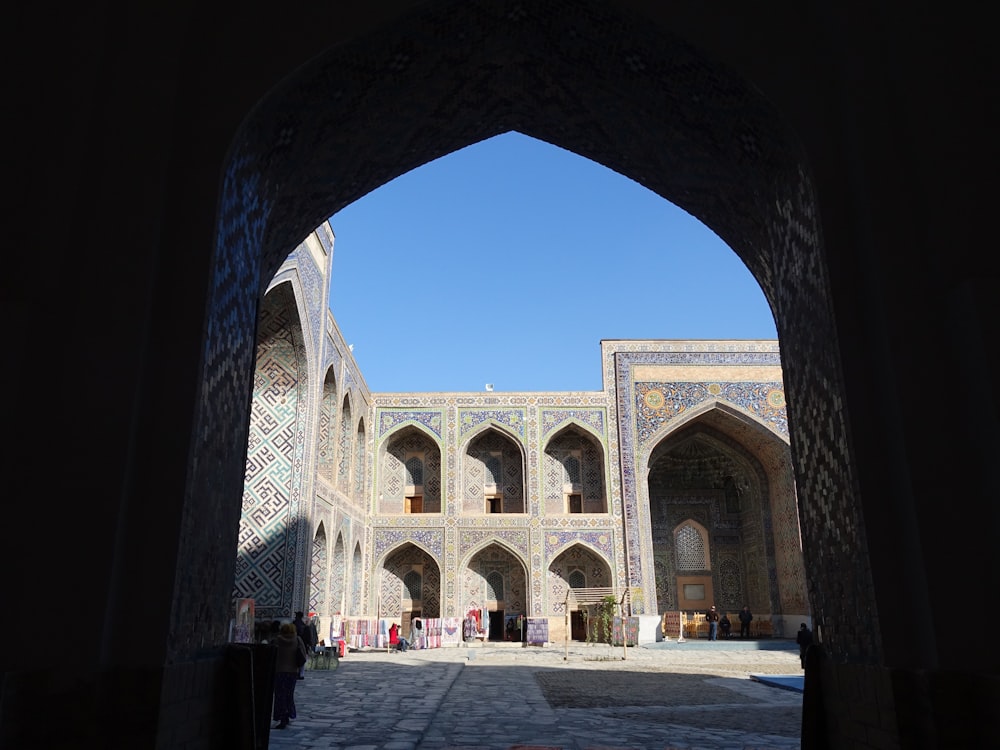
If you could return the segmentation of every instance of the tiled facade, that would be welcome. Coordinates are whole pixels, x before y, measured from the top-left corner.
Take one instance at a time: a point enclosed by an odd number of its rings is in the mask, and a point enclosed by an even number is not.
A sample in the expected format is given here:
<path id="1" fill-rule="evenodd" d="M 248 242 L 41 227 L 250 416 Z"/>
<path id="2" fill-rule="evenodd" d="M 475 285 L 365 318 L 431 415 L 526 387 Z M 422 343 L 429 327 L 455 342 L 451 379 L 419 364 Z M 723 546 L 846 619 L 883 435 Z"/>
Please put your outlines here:
<path id="1" fill-rule="evenodd" d="M 746 604 L 779 635 L 791 632 L 783 622 L 808 616 L 779 349 L 775 341 L 602 341 L 604 390 L 592 392 L 371 393 L 325 304 L 333 250 L 333 229 L 324 223 L 290 257 L 272 283 L 262 306 L 235 595 L 254 598 L 259 619 L 285 618 L 298 609 L 315 611 L 326 624 L 334 617 L 398 617 L 415 609 L 429 617 L 456 617 L 479 607 L 550 620 L 550 634 L 562 633 L 568 585 L 629 590 L 633 614 L 649 615 L 696 606 L 677 592 L 682 580 L 707 582 L 705 601 L 734 611 Z M 706 556 L 694 567 L 679 558 L 677 538 L 693 533 Z"/>

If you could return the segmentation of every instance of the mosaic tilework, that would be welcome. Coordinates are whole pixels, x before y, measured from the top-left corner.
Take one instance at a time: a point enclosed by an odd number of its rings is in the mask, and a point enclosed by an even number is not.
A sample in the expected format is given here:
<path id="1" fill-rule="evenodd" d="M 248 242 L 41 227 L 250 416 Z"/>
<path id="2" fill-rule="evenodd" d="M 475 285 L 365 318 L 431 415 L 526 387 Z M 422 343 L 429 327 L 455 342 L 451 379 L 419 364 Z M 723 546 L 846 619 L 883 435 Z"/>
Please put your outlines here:
<path id="1" fill-rule="evenodd" d="M 412 542 L 424 549 L 438 562 L 443 558 L 443 530 L 439 528 L 378 528 L 373 530 L 373 539 L 372 556 L 375 561 L 380 560 L 388 550 L 405 542 Z"/>
<path id="2" fill-rule="evenodd" d="M 697 404 L 713 401 L 727 402 L 744 410 L 787 439 L 788 429 L 782 382 L 714 383 L 690 383 L 636 382 L 635 387 L 635 412 L 639 445 L 643 447 L 675 417 Z"/>
<path id="3" fill-rule="evenodd" d="M 523 557 L 521 559 L 527 559 L 529 554 L 528 533 L 526 529 L 519 529 L 507 530 L 500 528 L 466 528 L 459 531 L 458 553 L 459 559 L 463 560 L 474 550 L 494 541 L 499 541 Z"/>
<path id="4" fill-rule="evenodd" d="M 404 513 L 404 490 L 408 484 L 422 485 L 423 499 L 423 513 L 440 513 L 442 508 L 441 485 L 441 463 L 440 446 L 427 434 L 416 428 L 409 429 L 413 423 L 408 421 L 404 426 L 385 437 L 382 460 L 379 468 L 376 511 L 380 513 Z M 406 454 L 422 456 L 422 474 L 420 482 L 413 483 L 408 480 L 404 458 Z"/>
<path id="5" fill-rule="evenodd" d="M 327 561 L 327 541 L 324 527 L 320 525 L 314 538 L 310 572 L 310 590 L 308 610 L 312 612 L 327 613 L 327 603 L 326 598 L 328 585 L 327 580 L 329 568 Z"/>
<path id="6" fill-rule="evenodd" d="M 459 437 L 464 437 L 485 422 L 490 422 L 507 427 L 515 434 L 523 439 L 525 435 L 525 413 L 521 410 L 505 410 L 501 409 L 489 410 L 475 410 L 463 409 L 458 412 L 461 427 Z"/>
<path id="7" fill-rule="evenodd" d="M 332 484 L 335 480 L 335 461 L 337 442 L 336 436 L 337 398 L 336 380 L 332 372 L 329 372 L 324 383 L 319 412 L 319 421 L 317 427 L 317 473 L 327 482 Z"/>
<path id="8" fill-rule="evenodd" d="M 547 588 L 551 615 L 563 615 L 566 609 L 565 605 L 570 576 L 574 572 L 580 572 L 584 580 L 583 587 L 594 588 L 603 588 L 612 587 L 613 578 L 607 560 L 593 550 L 577 543 L 552 558 L 547 570 Z"/>
<path id="9" fill-rule="evenodd" d="M 606 381 L 616 383 L 619 418 L 619 438 L 622 449 L 622 498 L 629 550 L 629 559 L 653 559 L 653 551 L 648 542 L 652 537 L 649 525 L 648 508 L 640 504 L 639 480 L 636 471 L 642 449 L 640 429 L 648 436 L 653 432 L 653 423 L 659 429 L 657 412 L 679 413 L 708 398 L 715 400 L 720 393 L 714 393 L 710 383 L 704 389 L 680 387 L 666 390 L 676 398 L 668 399 L 662 391 L 653 398 L 648 397 L 656 388 L 647 388 L 640 399 L 637 392 L 642 384 L 634 383 L 632 371 L 636 365 L 780 365 L 780 357 L 776 344 L 765 342 L 750 343 L 744 342 L 604 342 Z M 644 582 L 642 568 L 634 567 L 629 572 L 631 586 L 642 586 Z M 638 605 L 647 611 L 655 611 L 655 602 L 648 598 Z M 650 580 L 645 589 L 649 598 L 656 588 Z M 777 409 L 777 400 L 772 397 L 769 408 Z M 765 401 L 773 389 L 769 388 L 762 393 Z"/>
<path id="10" fill-rule="evenodd" d="M 579 486 L 582 502 L 582 510 L 586 513 L 603 513 L 606 509 L 604 486 L 605 468 L 601 451 L 588 434 L 569 432 L 555 436 L 545 448 L 542 464 L 544 513 L 564 513 L 564 488 L 568 485 Z M 571 475 L 569 467 L 574 469 Z"/>
<path id="11" fill-rule="evenodd" d="M 300 283 L 302 287 L 302 297 L 306 306 L 303 314 L 307 324 L 307 338 L 306 345 L 312 350 L 316 346 L 311 343 L 321 341 L 324 333 L 327 307 L 327 287 L 325 269 L 317 268 L 313 255 L 301 244 L 293 254 Z M 329 226 L 325 224 L 316 228 L 313 234 L 329 232 Z"/>
<path id="12" fill-rule="evenodd" d="M 498 606 L 506 613 L 527 613 L 526 598 L 527 590 L 524 563 L 508 550 L 497 544 L 490 544 L 476 551 L 461 572 L 459 600 L 463 614 L 471 609 Z M 497 595 L 502 592 L 502 601 L 495 601 Z"/>
<path id="13" fill-rule="evenodd" d="M 298 363 L 304 359 L 300 330 L 295 324 L 294 307 L 289 285 L 283 285 L 272 292 L 261 312 L 260 334 L 247 455 L 242 517 L 240 522 L 234 596 L 255 598 L 257 615 L 262 618 L 284 616 L 291 610 L 297 585 L 304 589 L 305 572 L 295 562 L 305 519 L 300 510 L 302 451 L 301 429 L 306 407 L 306 380 Z"/>
<path id="14" fill-rule="evenodd" d="M 542 409 L 540 417 L 541 426 L 540 433 L 543 439 L 567 422 L 574 421 L 591 427 L 598 436 L 605 436 L 605 414 L 603 410 L 594 409 L 584 410 L 568 409 L 564 410 Z"/>
<path id="15" fill-rule="evenodd" d="M 366 575 L 360 544 L 355 546 L 351 565 L 350 588 L 350 612 L 359 613 L 365 613 L 370 611 L 365 605 L 363 599 L 364 583 Z"/>
<path id="16" fill-rule="evenodd" d="M 378 437 L 382 438 L 388 433 L 405 424 L 414 423 L 423 425 L 440 440 L 442 436 L 442 423 L 443 415 L 440 410 L 433 411 L 389 410 L 384 409 L 379 412 Z"/>
<path id="17" fill-rule="evenodd" d="M 352 452 L 352 412 L 349 398 L 345 397 L 341 411 L 338 450 L 337 488 L 343 493 L 347 493 L 349 489 Z"/>
<path id="18" fill-rule="evenodd" d="M 482 513 L 485 505 L 485 492 L 488 485 L 494 486 L 502 495 L 502 513 L 524 513 L 525 475 L 521 449 L 508 437 L 495 429 L 488 429 L 475 437 L 469 444 L 462 458 L 463 511 L 467 513 Z"/>
<path id="19" fill-rule="evenodd" d="M 355 440 L 353 445 L 354 457 L 353 486 L 353 498 L 363 498 L 365 485 L 367 460 L 367 446 L 366 435 L 363 417 L 359 422 Z"/>
<path id="20" fill-rule="evenodd" d="M 420 586 L 419 599 L 422 616 L 429 618 L 441 616 L 439 594 L 441 578 L 438 562 L 420 548 L 407 545 L 388 556 L 380 572 L 377 609 L 380 617 L 399 617 L 405 609 L 412 607 L 412 594 L 404 583 L 404 579 L 415 571 L 419 571 Z"/>
<path id="21" fill-rule="evenodd" d="M 560 551 L 569 546 L 583 543 L 593 548 L 606 558 L 611 560 L 612 552 L 613 536 L 604 531 L 558 531 L 550 530 L 545 533 L 545 554 L 548 559 L 555 557 Z"/>
<path id="22" fill-rule="evenodd" d="M 346 581 L 347 569 L 345 548 L 343 534 L 338 532 L 333 552 L 330 576 L 330 613 L 346 612 Z"/>

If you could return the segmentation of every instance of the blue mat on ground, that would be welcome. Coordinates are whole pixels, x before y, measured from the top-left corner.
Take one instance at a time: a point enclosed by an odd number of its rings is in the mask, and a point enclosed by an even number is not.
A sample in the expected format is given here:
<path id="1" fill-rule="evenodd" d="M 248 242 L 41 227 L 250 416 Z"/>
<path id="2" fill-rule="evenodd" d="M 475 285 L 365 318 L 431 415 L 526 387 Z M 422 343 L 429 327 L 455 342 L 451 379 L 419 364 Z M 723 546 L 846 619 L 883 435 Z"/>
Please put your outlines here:
<path id="1" fill-rule="evenodd" d="M 773 675 L 751 674 L 751 679 L 768 685 L 798 692 L 803 692 L 804 686 L 804 676 L 798 675 Z"/>
<path id="2" fill-rule="evenodd" d="M 712 641 L 705 639 L 687 639 L 681 643 L 677 639 L 643 644 L 639 647 L 650 649 L 720 650 L 724 651 L 729 650 L 793 651 L 798 653 L 798 647 L 794 640 L 779 638 L 772 639 L 751 639 L 743 640 L 735 639 Z"/>

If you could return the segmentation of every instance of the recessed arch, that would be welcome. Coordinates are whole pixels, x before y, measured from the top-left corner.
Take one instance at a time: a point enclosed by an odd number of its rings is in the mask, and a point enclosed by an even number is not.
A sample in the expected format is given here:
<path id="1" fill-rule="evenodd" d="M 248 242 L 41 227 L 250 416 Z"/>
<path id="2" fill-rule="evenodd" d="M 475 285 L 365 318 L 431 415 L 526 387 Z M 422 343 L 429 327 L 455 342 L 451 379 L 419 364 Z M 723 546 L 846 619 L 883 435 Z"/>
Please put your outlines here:
<path id="1" fill-rule="evenodd" d="M 523 557 L 509 546 L 498 539 L 489 539 L 481 542 L 469 550 L 458 569 L 460 610 L 465 614 L 474 613 L 485 637 L 492 641 L 504 640 L 507 634 L 504 621 L 529 613 L 528 568 Z"/>
<path id="2" fill-rule="evenodd" d="M 599 435 L 576 420 L 571 420 L 548 436 L 542 450 L 541 483 L 542 503 L 546 514 L 583 514 L 606 513 L 608 508 L 607 491 L 608 480 L 605 448 Z"/>
<path id="3" fill-rule="evenodd" d="M 294 589 L 294 581 L 302 581 L 305 561 L 311 558 L 313 541 L 299 497 L 303 481 L 301 448 L 294 439 L 294 434 L 303 429 L 309 384 L 309 367 L 294 278 L 272 285 L 262 302 L 257 335 L 254 386 L 242 492 L 242 502 L 233 598 L 254 598 L 257 617 L 284 617 L 308 597 L 308 591 Z"/>
<path id="4" fill-rule="evenodd" d="M 660 610 L 696 605 L 682 593 L 684 585 L 701 586 L 723 610 L 734 611 L 747 604 L 779 634 L 787 630 L 786 620 L 802 619 L 811 612 L 807 601 L 802 538 L 798 521 L 798 501 L 790 471 L 791 460 L 789 444 L 765 424 L 733 408 L 712 407 L 700 410 L 675 429 L 658 433 L 660 439 L 647 452 L 639 513 L 648 518 L 651 535 L 650 552 L 656 577 L 654 585 Z M 702 570 L 683 570 L 678 558 L 680 543 L 675 534 L 681 520 L 695 524 L 705 544 L 706 560 Z"/>
<path id="5" fill-rule="evenodd" d="M 441 587 L 442 575 L 440 563 L 431 552 L 416 542 L 408 541 L 392 546 L 381 558 L 376 568 L 378 575 L 377 607 L 381 617 L 396 618 L 406 621 L 413 617 L 436 618 L 441 616 Z"/>
<path id="6" fill-rule="evenodd" d="M 343 398 L 340 413 L 340 426 L 337 450 L 338 461 L 337 466 L 337 489 L 344 494 L 349 494 L 352 463 L 354 457 L 353 448 L 353 420 L 350 394 L 346 393 Z"/>
<path id="7" fill-rule="evenodd" d="M 570 633 L 565 633 L 566 623 L 562 620 L 566 615 L 567 594 L 570 588 L 580 588 L 572 583 L 582 580 L 586 588 L 615 589 L 614 567 L 604 554 L 583 540 L 578 540 L 564 545 L 551 554 L 547 570 L 548 614 L 556 619 L 550 619 L 550 628 L 554 630 L 553 639 L 560 640 L 568 636 L 575 640 L 585 640 L 587 625 L 582 608 L 570 613 Z"/>
<path id="8" fill-rule="evenodd" d="M 491 423 L 478 430 L 464 442 L 460 456 L 461 478 L 461 509 L 462 514 L 524 513 L 527 509 L 527 473 L 526 451 L 523 443 L 508 431 Z"/>
<path id="9" fill-rule="evenodd" d="M 443 513 L 442 448 L 441 442 L 423 425 L 410 421 L 402 424 L 382 437 L 378 450 L 377 469 L 376 512 L 388 514 L 409 513 Z"/>
<path id="10" fill-rule="evenodd" d="M 317 461 L 317 475 L 331 486 L 335 486 L 336 476 L 336 461 L 338 438 L 337 428 L 338 412 L 337 404 L 338 396 L 338 388 L 335 368 L 331 365 L 326 371 L 323 381 L 322 394 L 320 398 L 319 415 L 317 429 L 317 442 L 318 446 Z"/>
<path id="11" fill-rule="evenodd" d="M 327 598 L 329 583 L 328 542 L 324 525 L 322 521 L 317 526 L 313 540 L 310 569 L 310 588 L 308 596 L 308 611 L 314 612 L 322 618 L 326 618 L 329 613 L 329 604 Z"/>
<path id="12" fill-rule="evenodd" d="M 353 497 L 356 502 L 360 503 L 363 499 L 366 487 L 366 469 L 368 452 L 367 447 L 365 420 L 363 416 L 358 419 L 358 424 L 354 442 L 353 471 Z"/>
<path id="13" fill-rule="evenodd" d="M 330 577 L 330 591 L 329 598 L 331 614 L 340 616 L 347 612 L 348 603 L 346 586 L 348 569 L 343 530 L 337 532 L 333 547 Z"/>

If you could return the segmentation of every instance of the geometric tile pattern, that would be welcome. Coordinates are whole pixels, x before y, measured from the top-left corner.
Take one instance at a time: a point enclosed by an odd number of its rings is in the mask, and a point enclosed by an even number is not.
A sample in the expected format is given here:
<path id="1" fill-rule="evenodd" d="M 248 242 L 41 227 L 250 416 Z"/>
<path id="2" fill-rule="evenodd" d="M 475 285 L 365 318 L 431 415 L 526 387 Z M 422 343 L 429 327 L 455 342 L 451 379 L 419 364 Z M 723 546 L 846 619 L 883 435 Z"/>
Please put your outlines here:
<path id="1" fill-rule="evenodd" d="M 565 422 L 574 420 L 591 427 L 597 435 L 603 436 L 605 425 L 605 412 L 601 410 L 587 410 L 565 409 L 558 410 L 544 409 L 541 412 L 541 429 L 540 433 L 543 439 Z"/>
<path id="2" fill-rule="evenodd" d="M 334 548 L 332 562 L 330 568 L 330 613 L 343 613 L 347 611 L 346 588 L 346 579 L 347 567 L 343 536 L 338 534 Z"/>
<path id="3" fill-rule="evenodd" d="M 355 453 L 354 460 L 354 477 L 353 498 L 360 498 L 364 496 L 366 459 L 367 459 L 364 420 L 362 417 L 359 421 L 356 438 L 353 449 Z"/>
<path id="4" fill-rule="evenodd" d="M 746 411 L 787 439 L 788 427 L 781 382 L 771 383 L 754 382 L 748 383 L 677 383 L 643 382 L 635 384 L 637 435 L 640 447 L 648 445 L 650 439 L 674 418 L 692 406 L 712 400 L 729 403 Z"/>
<path id="5" fill-rule="evenodd" d="M 605 342 L 603 349 L 605 361 L 605 382 L 614 382 L 618 411 L 618 437 L 622 452 L 620 459 L 624 513 L 629 558 L 635 560 L 654 558 L 653 549 L 645 544 L 653 535 L 649 514 L 640 507 L 640 479 L 636 471 L 652 442 L 668 428 L 670 421 L 704 403 L 720 403 L 724 400 L 787 440 L 787 420 L 781 383 L 646 383 L 635 379 L 635 367 L 642 365 L 711 365 L 780 366 L 780 353 L 775 342 L 752 343 L 741 350 L 715 347 L 709 341 L 697 347 L 660 345 L 655 342 Z M 633 601 L 633 611 L 656 611 L 657 604 L 652 598 L 657 586 L 650 580 L 644 601 Z M 641 587 L 647 574 L 638 565 L 629 568 L 630 586 Z"/>
<path id="6" fill-rule="evenodd" d="M 675 545 L 678 571 L 703 571 L 709 568 L 705 539 L 699 531 L 692 524 L 685 524 L 675 532 Z"/>
<path id="7" fill-rule="evenodd" d="M 352 412 L 349 398 L 345 396 L 341 412 L 340 433 L 338 447 L 338 467 L 337 486 L 340 491 L 347 494 L 349 487 L 352 452 Z"/>
<path id="8" fill-rule="evenodd" d="M 405 528 L 378 528 L 374 530 L 373 537 L 372 559 L 376 562 L 382 558 L 389 550 L 406 542 L 412 542 L 424 550 L 439 564 L 443 557 L 444 542 L 442 529 L 438 528 L 425 528 L 421 529 Z"/>
<path id="9" fill-rule="evenodd" d="M 438 593 L 440 585 L 440 576 L 438 563 L 421 548 L 405 545 L 386 558 L 379 576 L 378 611 L 380 617 L 398 617 L 418 602 L 423 617 L 432 618 L 440 616 L 440 606 Z M 413 591 L 408 585 L 415 572 L 419 573 L 414 579 L 417 583 L 417 591 Z"/>
<path id="10" fill-rule="evenodd" d="M 552 558 L 547 570 L 548 595 L 552 614 L 557 616 L 565 614 L 567 593 L 570 587 L 570 578 L 574 573 L 574 580 L 582 576 L 583 580 L 582 587 L 591 588 L 609 588 L 613 586 L 611 572 L 606 558 L 581 544 L 575 544 Z"/>
<path id="11" fill-rule="evenodd" d="M 310 578 L 309 612 L 326 612 L 326 597 L 328 588 L 326 579 L 329 574 L 329 567 L 327 563 L 327 541 L 324 527 L 320 525 L 314 538 L 312 554 Z"/>
<path id="12" fill-rule="evenodd" d="M 418 428 L 407 426 L 383 437 L 384 452 L 378 478 L 377 513 L 403 513 L 404 493 L 407 485 L 422 485 L 423 513 L 441 513 L 441 453 L 439 445 L 435 440 Z M 409 462 L 403 463 L 406 455 L 423 459 L 421 481 L 414 483 L 406 476 Z"/>
<path id="13" fill-rule="evenodd" d="M 482 410 L 462 409 L 459 416 L 461 428 L 459 437 L 463 437 L 483 423 L 490 422 L 505 426 L 523 439 L 525 435 L 525 412 L 518 410 Z"/>
<path id="14" fill-rule="evenodd" d="M 507 436 L 492 428 L 488 428 L 469 443 L 463 461 L 464 508 L 466 512 L 481 513 L 484 506 L 485 488 L 487 484 L 495 485 L 502 496 L 503 513 L 524 513 L 524 480 L 522 451 Z"/>
<path id="15" fill-rule="evenodd" d="M 421 424 L 428 428 L 437 438 L 441 438 L 442 413 L 438 411 L 386 410 L 381 411 L 378 432 L 380 439 L 388 432 L 401 425 L 411 423 Z"/>
<path id="16" fill-rule="evenodd" d="M 583 513 L 605 513 L 604 477 L 605 473 L 600 449 L 590 434 L 572 429 L 558 434 L 547 443 L 543 456 L 543 499 L 546 514 L 565 513 L 564 502 L 565 485 L 576 484 L 582 492 Z M 570 467 L 575 475 L 571 476 Z"/>
<path id="17" fill-rule="evenodd" d="M 272 292 L 260 315 L 259 337 L 246 465 L 242 513 L 238 537 L 238 555 L 233 597 L 255 598 L 256 615 L 261 618 L 286 616 L 291 608 L 296 579 L 295 557 L 302 519 L 298 518 L 298 504 L 293 496 L 296 443 L 299 416 L 306 403 L 298 363 L 298 344 L 293 336 L 300 331 L 289 316 L 296 308 L 289 304 L 288 285 L 284 284 Z"/>
<path id="18" fill-rule="evenodd" d="M 460 608 L 463 613 L 484 608 L 494 611 L 494 607 L 502 610 L 507 615 L 527 612 L 526 603 L 526 584 L 524 563 L 502 545 L 490 544 L 475 553 L 461 572 Z"/>

